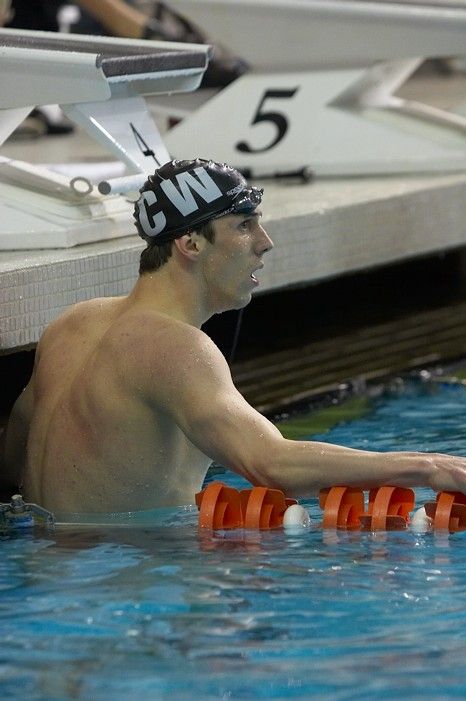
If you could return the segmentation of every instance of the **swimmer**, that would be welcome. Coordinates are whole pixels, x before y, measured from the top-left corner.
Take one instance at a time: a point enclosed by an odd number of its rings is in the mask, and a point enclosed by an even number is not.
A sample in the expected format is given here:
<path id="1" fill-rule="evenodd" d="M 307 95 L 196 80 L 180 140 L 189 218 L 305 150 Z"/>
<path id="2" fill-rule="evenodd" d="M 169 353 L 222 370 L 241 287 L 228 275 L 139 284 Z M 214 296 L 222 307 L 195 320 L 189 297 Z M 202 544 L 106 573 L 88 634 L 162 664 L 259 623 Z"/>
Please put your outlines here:
<path id="1" fill-rule="evenodd" d="M 385 484 L 466 492 L 466 459 L 447 455 L 406 452 L 369 452 L 325 443 L 286 440 L 274 425 L 252 408 L 235 388 L 226 360 L 200 326 L 214 314 L 246 306 L 259 283 L 256 276 L 273 245 L 261 222 L 262 189 L 250 186 L 239 172 L 223 164 L 199 159 L 191 161 L 174 161 L 159 168 L 144 185 L 135 208 L 136 228 L 147 245 L 140 257 L 140 276 L 128 296 L 90 300 L 73 306 L 45 329 L 38 345 L 32 379 L 15 404 L 7 429 L 3 482 L 22 492 L 24 499 L 56 512 L 121 512 L 192 503 L 212 460 L 225 465 L 254 484 L 282 489 L 289 497 L 309 497 L 325 486 L 342 485 L 368 488 Z"/>

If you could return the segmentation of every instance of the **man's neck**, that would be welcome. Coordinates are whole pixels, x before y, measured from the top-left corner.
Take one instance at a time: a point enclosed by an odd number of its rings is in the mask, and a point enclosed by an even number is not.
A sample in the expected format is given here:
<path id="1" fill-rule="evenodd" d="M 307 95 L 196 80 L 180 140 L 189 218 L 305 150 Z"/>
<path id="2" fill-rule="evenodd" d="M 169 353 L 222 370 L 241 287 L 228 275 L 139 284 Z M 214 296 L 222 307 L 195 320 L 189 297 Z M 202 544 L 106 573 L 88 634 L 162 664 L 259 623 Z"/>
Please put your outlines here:
<path id="1" fill-rule="evenodd" d="M 211 316 L 202 302 L 202 298 L 196 279 L 187 273 L 167 263 L 156 272 L 148 272 L 140 276 L 127 300 L 134 305 L 149 307 L 156 311 L 198 328 Z"/>

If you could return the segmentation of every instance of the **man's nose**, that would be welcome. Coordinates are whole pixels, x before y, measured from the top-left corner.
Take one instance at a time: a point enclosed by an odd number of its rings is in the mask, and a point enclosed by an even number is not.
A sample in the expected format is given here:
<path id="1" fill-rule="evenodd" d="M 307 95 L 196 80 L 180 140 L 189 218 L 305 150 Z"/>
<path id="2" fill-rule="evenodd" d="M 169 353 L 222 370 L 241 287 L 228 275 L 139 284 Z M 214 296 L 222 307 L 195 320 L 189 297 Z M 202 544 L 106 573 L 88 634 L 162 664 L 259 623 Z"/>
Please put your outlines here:
<path id="1" fill-rule="evenodd" d="M 271 250 L 274 246 L 273 242 L 263 227 L 260 227 L 261 231 L 261 235 L 258 242 L 257 248 L 261 255 Z"/>

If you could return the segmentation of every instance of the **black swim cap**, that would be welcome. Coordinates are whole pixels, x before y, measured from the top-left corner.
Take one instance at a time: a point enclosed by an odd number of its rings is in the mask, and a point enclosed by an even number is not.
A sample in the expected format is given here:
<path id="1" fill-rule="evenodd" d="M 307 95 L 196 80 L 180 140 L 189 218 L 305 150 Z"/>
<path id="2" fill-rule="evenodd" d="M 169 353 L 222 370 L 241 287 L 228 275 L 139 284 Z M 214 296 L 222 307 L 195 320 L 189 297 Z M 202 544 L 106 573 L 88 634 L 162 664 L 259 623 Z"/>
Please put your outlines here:
<path id="1" fill-rule="evenodd" d="M 136 226 L 140 236 L 150 244 L 162 244 L 194 229 L 212 219 L 229 214 L 249 214 L 261 203 L 263 190 L 256 187 L 250 187 L 244 177 L 235 169 L 227 165 L 198 158 L 194 160 L 174 160 L 163 165 L 150 176 L 140 191 L 141 195 L 135 205 L 134 214 Z"/>

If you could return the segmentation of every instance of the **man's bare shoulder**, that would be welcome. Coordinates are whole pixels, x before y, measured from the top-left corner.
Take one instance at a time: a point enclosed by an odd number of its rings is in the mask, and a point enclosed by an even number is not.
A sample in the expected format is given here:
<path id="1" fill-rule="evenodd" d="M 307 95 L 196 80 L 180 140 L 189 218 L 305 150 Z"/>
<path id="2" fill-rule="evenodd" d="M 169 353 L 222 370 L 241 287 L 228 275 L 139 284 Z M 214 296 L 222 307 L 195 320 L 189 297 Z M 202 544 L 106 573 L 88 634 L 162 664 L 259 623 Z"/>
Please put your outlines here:
<path id="1" fill-rule="evenodd" d="M 98 311 L 122 301 L 125 298 L 117 297 L 105 297 L 101 298 L 94 298 L 87 300 L 81 301 L 71 305 L 62 311 L 61 313 L 50 325 L 57 324 L 75 319 L 79 320 L 93 314 Z"/>
<path id="2" fill-rule="evenodd" d="M 222 353 L 209 336 L 196 327 L 158 312 L 140 310 L 128 312 L 112 329 L 110 344 L 114 347 L 113 354 L 119 358 L 120 369 L 129 373 L 131 377 L 153 397 L 173 390 L 183 384 L 196 382 L 200 376 L 205 377 L 230 378 L 229 368 Z"/>
<path id="3" fill-rule="evenodd" d="M 161 365 L 167 367 L 182 360 L 186 362 L 199 358 L 199 354 L 206 356 L 211 360 L 215 358 L 223 359 L 223 355 L 210 337 L 199 328 L 159 312 L 150 310 L 132 311 L 122 316 L 114 327 L 112 335 L 120 348 L 125 345 L 132 348 L 138 354 L 140 361 L 149 363 L 152 367 Z"/>
<path id="4" fill-rule="evenodd" d="M 80 331 L 82 326 L 87 323 L 100 318 L 104 320 L 110 310 L 120 303 L 122 298 L 95 298 L 74 304 L 66 309 L 58 316 L 53 321 L 49 323 L 43 332 L 39 343 L 39 347 L 56 336 L 64 331 L 71 333 L 75 330 Z"/>

